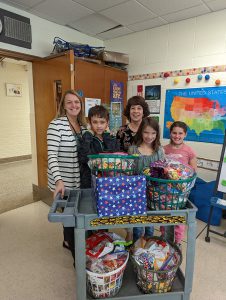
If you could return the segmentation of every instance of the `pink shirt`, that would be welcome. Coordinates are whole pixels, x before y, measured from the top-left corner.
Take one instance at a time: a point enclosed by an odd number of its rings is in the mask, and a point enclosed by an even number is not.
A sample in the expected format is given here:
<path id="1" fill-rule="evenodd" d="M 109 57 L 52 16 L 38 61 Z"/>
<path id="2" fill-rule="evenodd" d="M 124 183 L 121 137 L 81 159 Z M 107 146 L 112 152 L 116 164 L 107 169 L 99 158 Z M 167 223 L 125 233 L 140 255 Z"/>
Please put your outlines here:
<path id="1" fill-rule="evenodd" d="M 164 150 L 167 157 L 181 162 L 182 164 L 189 165 L 191 160 L 196 156 L 195 152 L 192 150 L 193 149 L 185 144 L 184 144 L 179 148 L 173 148 L 171 144 L 167 144 L 169 145 L 164 146 Z"/>

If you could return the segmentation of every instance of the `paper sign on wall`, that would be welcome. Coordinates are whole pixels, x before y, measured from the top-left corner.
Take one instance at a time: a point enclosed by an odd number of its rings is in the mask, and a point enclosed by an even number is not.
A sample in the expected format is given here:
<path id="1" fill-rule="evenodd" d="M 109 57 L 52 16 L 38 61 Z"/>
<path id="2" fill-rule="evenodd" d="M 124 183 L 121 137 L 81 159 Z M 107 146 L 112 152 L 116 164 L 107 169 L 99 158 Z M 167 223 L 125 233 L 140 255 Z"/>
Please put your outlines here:
<path id="1" fill-rule="evenodd" d="M 101 103 L 101 99 L 91 98 L 85 98 L 85 117 L 88 117 L 88 113 L 90 108 L 96 105 L 100 105 Z"/>
<path id="2" fill-rule="evenodd" d="M 110 120 L 109 125 L 110 129 L 112 132 L 116 132 L 118 128 L 122 125 L 122 114 L 123 102 L 124 86 L 123 82 L 118 82 L 114 80 L 111 80 L 110 83 L 110 104 L 111 102 L 110 111 Z"/>

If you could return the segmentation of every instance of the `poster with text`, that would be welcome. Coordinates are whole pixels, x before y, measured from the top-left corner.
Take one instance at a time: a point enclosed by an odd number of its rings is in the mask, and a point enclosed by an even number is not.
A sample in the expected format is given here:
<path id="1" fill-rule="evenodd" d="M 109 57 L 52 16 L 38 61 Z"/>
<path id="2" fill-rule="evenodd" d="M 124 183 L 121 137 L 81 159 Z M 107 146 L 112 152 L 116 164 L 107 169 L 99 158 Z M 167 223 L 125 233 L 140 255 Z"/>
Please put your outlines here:
<path id="1" fill-rule="evenodd" d="M 224 134 L 226 126 L 226 89 L 225 85 L 220 87 L 197 88 L 185 89 L 177 89 L 167 90 L 166 93 L 165 109 L 163 138 L 169 138 L 169 126 L 175 121 L 182 121 L 186 123 L 188 127 L 188 130 L 186 140 L 200 142 L 222 144 L 224 139 Z"/>
<path id="2" fill-rule="evenodd" d="M 101 99 L 91 98 L 85 98 L 85 117 L 88 117 L 88 113 L 90 108 L 96 105 L 100 105 L 101 103 Z"/>
<path id="3" fill-rule="evenodd" d="M 123 98 L 124 86 L 123 82 L 119 82 L 112 80 L 110 82 L 110 120 L 109 124 L 110 130 L 114 133 L 116 133 L 119 127 L 122 126 L 122 116 L 123 102 Z"/>

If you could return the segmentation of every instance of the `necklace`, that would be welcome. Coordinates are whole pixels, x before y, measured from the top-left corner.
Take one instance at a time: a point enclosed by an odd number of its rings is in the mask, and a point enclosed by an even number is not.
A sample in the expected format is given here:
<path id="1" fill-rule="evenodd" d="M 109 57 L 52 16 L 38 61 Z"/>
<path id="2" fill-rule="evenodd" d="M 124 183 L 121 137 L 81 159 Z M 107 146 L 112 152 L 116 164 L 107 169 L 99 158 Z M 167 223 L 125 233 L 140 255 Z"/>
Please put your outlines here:
<path id="1" fill-rule="evenodd" d="M 134 134 L 136 134 L 139 127 L 139 125 L 137 126 L 135 125 L 134 127 L 134 124 L 130 123 L 129 122 L 128 126 L 133 133 Z"/>
<path id="2" fill-rule="evenodd" d="M 71 122 L 70 121 L 68 117 L 67 117 L 69 124 L 72 130 L 72 132 L 73 130 L 75 134 L 79 134 L 80 133 L 80 129 L 79 131 L 75 129 L 75 128 Z"/>

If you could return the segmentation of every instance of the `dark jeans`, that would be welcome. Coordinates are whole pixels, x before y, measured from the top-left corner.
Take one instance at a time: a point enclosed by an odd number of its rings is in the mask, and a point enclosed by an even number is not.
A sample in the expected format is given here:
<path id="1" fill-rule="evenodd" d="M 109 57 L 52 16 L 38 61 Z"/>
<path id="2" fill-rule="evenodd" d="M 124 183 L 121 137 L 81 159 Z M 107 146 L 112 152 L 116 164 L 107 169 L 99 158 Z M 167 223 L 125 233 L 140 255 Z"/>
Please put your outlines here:
<path id="1" fill-rule="evenodd" d="M 133 241 L 135 242 L 142 236 L 144 232 L 144 236 L 148 238 L 152 237 L 154 233 L 154 226 L 150 226 L 146 227 L 134 227 L 133 232 Z"/>

